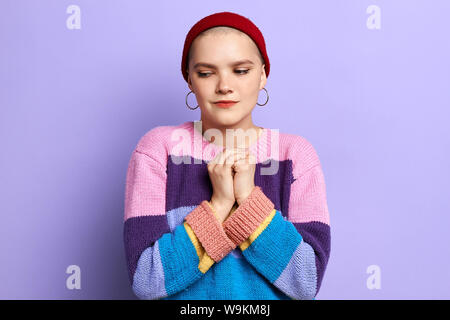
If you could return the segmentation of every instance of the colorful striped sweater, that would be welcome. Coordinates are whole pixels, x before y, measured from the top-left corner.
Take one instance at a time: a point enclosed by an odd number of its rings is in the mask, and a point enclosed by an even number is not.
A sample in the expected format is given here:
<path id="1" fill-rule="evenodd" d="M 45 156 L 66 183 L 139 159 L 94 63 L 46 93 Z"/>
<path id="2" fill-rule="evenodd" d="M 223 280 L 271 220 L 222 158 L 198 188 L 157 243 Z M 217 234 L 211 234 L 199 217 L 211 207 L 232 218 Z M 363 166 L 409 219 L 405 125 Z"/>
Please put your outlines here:
<path id="1" fill-rule="evenodd" d="M 128 272 L 133 291 L 139 299 L 186 300 L 229 300 L 314 299 L 319 290 L 330 255 L 330 228 L 325 183 L 320 161 L 314 147 L 303 137 L 266 128 L 249 148 L 256 158 L 255 187 L 249 197 L 238 206 L 234 207 L 225 221 L 220 224 L 209 201 L 213 191 L 207 169 L 207 163 L 222 151 L 222 147 L 208 141 L 197 128 L 201 121 L 188 121 L 179 125 L 155 127 L 146 133 L 139 141 L 131 156 L 127 171 L 125 192 L 124 241 Z"/>

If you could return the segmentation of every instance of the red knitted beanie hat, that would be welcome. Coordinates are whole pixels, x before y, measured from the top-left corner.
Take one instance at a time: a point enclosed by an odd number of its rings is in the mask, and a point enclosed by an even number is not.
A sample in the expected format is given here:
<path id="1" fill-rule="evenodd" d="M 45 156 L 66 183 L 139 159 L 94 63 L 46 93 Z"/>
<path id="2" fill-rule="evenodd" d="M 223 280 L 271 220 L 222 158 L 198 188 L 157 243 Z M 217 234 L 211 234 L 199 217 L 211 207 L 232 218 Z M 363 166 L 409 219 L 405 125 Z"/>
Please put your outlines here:
<path id="1" fill-rule="evenodd" d="M 187 35 L 185 40 L 181 65 L 181 70 L 184 78 L 188 83 L 187 62 L 187 57 L 192 43 L 197 36 L 202 32 L 213 27 L 220 26 L 228 26 L 239 30 L 247 34 L 256 44 L 264 60 L 265 66 L 266 77 L 268 77 L 270 69 L 270 65 L 266 50 L 265 40 L 261 32 L 254 23 L 247 18 L 231 12 L 220 12 L 205 17 L 197 22 L 190 30 Z"/>

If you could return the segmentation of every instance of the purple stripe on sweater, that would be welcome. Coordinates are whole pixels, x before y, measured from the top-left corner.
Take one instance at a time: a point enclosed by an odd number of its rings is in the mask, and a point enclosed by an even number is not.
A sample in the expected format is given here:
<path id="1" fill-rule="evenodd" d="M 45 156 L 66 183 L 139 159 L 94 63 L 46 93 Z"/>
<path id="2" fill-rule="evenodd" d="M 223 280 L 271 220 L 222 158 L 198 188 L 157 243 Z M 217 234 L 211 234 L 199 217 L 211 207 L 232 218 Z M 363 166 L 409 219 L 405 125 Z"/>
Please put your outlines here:
<path id="1" fill-rule="evenodd" d="M 207 164 L 204 160 L 201 164 L 195 164 L 192 158 L 184 156 L 185 162 L 190 160 L 191 164 L 182 162 L 183 157 L 170 155 L 167 167 L 167 195 L 166 212 L 181 207 L 196 206 L 204 200 L 210 200 L 212 195 L 212 188 L 207 169 Z M 267 197 L 274 203 L 275 209 L 279 210 L 284 217 L 288 211 L 288 207 L 292 177 L 292 160 L 284 160 L 277 164 L 263 163 L 257 163 L 256 168 L 254 181 L 256 186 L 260 186 Z M 261 175 L 261 168 L 272 166 L 278 165 L 278 169 L 275 175 Z"/>
<path id="2" fill-rule="evenodd" d="M 317 287 L 316 292 L 318 292 L 320 288 L 330 254 L 330 226 L 326 224 L 321 222 L 313 221 L 314 222 L 300 223 L 293 223 L 296 229 L 300 234 L 305 242 L 309 244 L 313 249 L 315 253 L 315 258 L 317 273 Z"/>
<path id="3" fill-rule="evenodd" d="M 154 245 L 144 250 L 138 262 L 133 281 L 133 290 L 140 299 L 160 299 L 168 296 L 165 287 L 165 277 L 164 270 L 161 259 L 161 255 L 159 249 L 159 243 L 157 240 Z"/>
<path id="4" fill-rule="evenodd" d="M 308 300 L 313 299 L 317 291 L 316 289 L 317 283 L 317 275 L 314 250 L 312 248 L 309 244 L 302 240 L 293 254 L 288 264 L 276 281 L 273 283 L 291 298 L 299 300 Z"/>
<path id="5" fill-rule="evenodd" d="M 123 235 L 124 237 L 125 251 L 130 282 L 133 284 L 133 278 L 137 265 L 140 256 L 145 249 L 150 246 L 153 246 L 156 241 L 165 233 L 171 232 L 170 231 L 166 215 L 157 215 L 155 216 L 148 216 L 134 217 L 130 218 L 125 221 Z"/>

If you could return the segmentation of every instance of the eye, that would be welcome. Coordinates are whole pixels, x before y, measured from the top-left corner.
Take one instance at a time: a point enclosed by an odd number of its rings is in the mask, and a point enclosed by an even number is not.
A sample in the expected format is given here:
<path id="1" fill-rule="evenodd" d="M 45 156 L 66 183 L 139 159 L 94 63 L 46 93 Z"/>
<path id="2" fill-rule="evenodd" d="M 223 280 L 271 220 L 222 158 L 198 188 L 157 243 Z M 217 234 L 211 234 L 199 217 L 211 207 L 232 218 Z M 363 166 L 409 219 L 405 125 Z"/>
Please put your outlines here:
<path id="1" fill-rule="evenodd" d="M 206 77 L 208 75 L 212 73 L 197 72 L 198 76 L 202 78 Z"/>
<path id="2" fill-rule="evenodd" d="M 198 76 L 201 78 L 205 78 L 207 77 L 211 74 L 213 73 L 209 72 L 197 72 Z M 250 69 L 241 70 L 243 69 L 239 70 L 235 70 L 236 73 L 240 75 L 243 75 L 248 73 Z"/>
<path id="3" fill-rule="evenodd" d="M 243 74 L 247 74 L 249 71 L 249 69 L 245 69 L 247 70 L 236 70 L 237 73 L 243 75 Z"/>

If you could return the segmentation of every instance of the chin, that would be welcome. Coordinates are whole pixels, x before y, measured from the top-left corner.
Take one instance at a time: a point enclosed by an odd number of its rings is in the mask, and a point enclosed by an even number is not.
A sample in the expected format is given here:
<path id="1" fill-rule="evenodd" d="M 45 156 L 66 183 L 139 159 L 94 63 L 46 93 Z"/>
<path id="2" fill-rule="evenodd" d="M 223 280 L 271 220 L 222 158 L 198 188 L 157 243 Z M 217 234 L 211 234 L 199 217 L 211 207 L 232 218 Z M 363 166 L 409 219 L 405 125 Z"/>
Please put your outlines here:
<path id="1" fill-rule="evenodd" d="M 231 126 L 235 125 L 241 121 L 242 119 L 241 117 L 234 115 L 222 115 L 217 119 L 216 117 L 215 123 L 222 126 Z"/>
<path id="2" fill-rule="evenodd" d="M 246 114 L 242 114 L 242 110 L 221 110 L 216 108 L 216 109 L 209 110 L 208 118 L 209 118 L 211 123 L 213 123 L 218 127 L 228 127 L 235 126 L 243 120 L 246 116 Z"/>

